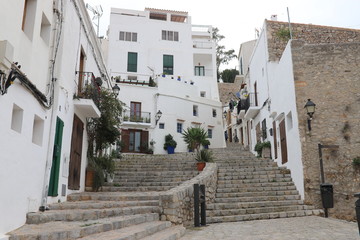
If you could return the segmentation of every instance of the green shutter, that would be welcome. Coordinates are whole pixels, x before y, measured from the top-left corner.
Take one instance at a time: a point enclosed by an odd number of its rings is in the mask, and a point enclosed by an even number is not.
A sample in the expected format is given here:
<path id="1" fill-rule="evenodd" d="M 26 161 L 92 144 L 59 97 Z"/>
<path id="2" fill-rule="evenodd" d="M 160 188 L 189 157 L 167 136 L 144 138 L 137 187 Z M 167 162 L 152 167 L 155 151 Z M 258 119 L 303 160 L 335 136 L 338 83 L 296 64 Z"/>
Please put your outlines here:
<path id="1" fill-rule="evenodd" d="M 173 59 L 173 55 L 163 55 L 163 72 L 170 75 L 173 75 L 173 65 L 174 67 Z"/>
<path id="2" fill-rule="evenodd" d="M 130 72 L 137 72 L 137 53 L 129 52 L 128 53 L 128 62 L 127 71 Z"/>
<path id="3" fill-rule="evenodd" d="M 58 192 L 59 174 L 60 170 L 61 154 L 62 140 L 64 123 L 59 117 L 57 119 L 54 145 L 53 156 L 52 165 L 51 169 L 49 187 L 48 192 L 48 196 L 58 196 Z"/>

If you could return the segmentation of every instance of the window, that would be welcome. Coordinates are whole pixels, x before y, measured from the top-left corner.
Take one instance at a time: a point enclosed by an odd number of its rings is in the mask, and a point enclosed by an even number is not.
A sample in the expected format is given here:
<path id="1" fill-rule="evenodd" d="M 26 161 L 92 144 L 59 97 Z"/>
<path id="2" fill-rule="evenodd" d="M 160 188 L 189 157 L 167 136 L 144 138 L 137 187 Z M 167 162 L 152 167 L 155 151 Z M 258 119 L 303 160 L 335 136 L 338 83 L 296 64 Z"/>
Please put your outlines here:
<path id="1" fill-rule="evenodd" d="M 208 138 L 212 138 L 213 133 L 213 129 L 208 129 Z"/>
<path id="2" fill-rule="evenodd" d="M 206 97 L 206 92 L 205 91 L 201 91 L 200 94 L 201 97 Z"/>
<path id="3" fill-rule="evenodd" d="M 22 129 L 23 119 L 23 109 L 18 106 L 14 104 L 13 107 L 12 116 L 11 125 L 11 129 L 19 133 L 21 133 Z"/>
<path id="4" fill-rule="evenodd" d="M 163 71 L 164 73 L 169 75 L 173 75 L 173 70 L 174 64 L 173 55 L 163 55 Z"/>
<path id="5" fill-rule="evenodd" d="M 212 109 L 212 113 L 213 117 L 216 117 L 217 115 L 216 109 Z"/>
<path id="6" fill-rule="evenodd" d="M 46 44 L 49 44 L 50 37 L 51 25 L 49 21 L 43 12 L 42 17 L 41 27 L 40 34 L 41 38 L 43 39 Z"/>
<path id="7" fill-rule="evenodd" d="M 183 124 L 178 122 L 177 125 L 177 131 L 178 133 L 182 133 L 183 129 Z"/>
<path id="8" fill-rule="evenodd" d="M 174 31 L 170 31 L 162 30 L 162 40 L 175 41 L 179 41 L 179 33 Z"/>
<path id="9" fill-rule="evenodd" d="M 197 105 L 193 105 L 193 116 L 198 116 L 198 106 Z"/>
<path id="10" fill-rule="evenodd" d="M 44 120 L 39 117 L 36 115 L 35 114 L 33 125 L 33 129 L 32 142 L 37 145 L 42 146 L 43 139 L 44 125 Z"/>
<path id="11" fill-rule="evenodd" d="M 203 66 L 195 66 L 195 76 L 205 76 L 205 67 Z"/>
<path id="12" fill-rule="evenodd" d="M 163 123 L 159 123 L 159 129 L 164 129 L 165 128 L 165 124 Z"/>
<path id="13" fill-rule="evenodd" d="M 266 120 L 265 118 L 262 122 L 262 137 L 264 141 L 267 137 L 266 121 Z"/>
<path id="14" fill-rule="evenodd" d="M 128 53 L 128 62 L 127 71 L 130 72 L 137 72 L 137 53 L 129 52 Z"/>
<path id="15" fill-rule="evenodd" d="M 22 24 L 22 29 L 27 36 L 31 39 L 33 38 L 33 32 L 35 24 L 36 7 L 37 3 L 36 0 L 25 0 L 24 3 L 23 19 Z"/>
<path id="16" fill-rule="evenodd" d="M 120 41 L 128 41 L 137 42 L 137 33 L 129 32 L 120 31 L 119 38 Z"/>

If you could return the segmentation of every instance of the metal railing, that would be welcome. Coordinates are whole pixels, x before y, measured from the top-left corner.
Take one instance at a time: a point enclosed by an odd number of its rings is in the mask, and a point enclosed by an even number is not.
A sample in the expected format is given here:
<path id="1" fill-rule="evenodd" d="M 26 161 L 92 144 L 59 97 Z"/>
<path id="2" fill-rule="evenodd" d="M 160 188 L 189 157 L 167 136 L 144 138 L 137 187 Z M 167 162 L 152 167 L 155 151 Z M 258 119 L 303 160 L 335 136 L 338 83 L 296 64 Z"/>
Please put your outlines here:
<path id="1" fill-rule="evenodd" d="M 147 123 L 151 123 L 151 114 L 150 112 L 146 112 L 132 111 L 126 110 L 124 111 L 123 112 L 123 121 L 126 122 Z"/>
<path id="2" fill-rule="evenodd" d="M 258 106 L 257 94 L 255 93 L 249 93 L 245 99 L 241 99 L 240 105 L 241 103 L 240 110 L 244 110 L 247 111 L 250 107 L 254 107 Z"/>
<path id="3" fill-rule="evenodd" d="M 96 103 L 97 102 L 99 101 L 100 91 L 100 87 L 102 83 L 102 82 L 101 78 L 95 78 L 93 72 L 84 72 L 76 71 L 75 74 L 76 74 L 77 84 L 77 97 L 82 98 L 88 98 L 90 95 Z"/>

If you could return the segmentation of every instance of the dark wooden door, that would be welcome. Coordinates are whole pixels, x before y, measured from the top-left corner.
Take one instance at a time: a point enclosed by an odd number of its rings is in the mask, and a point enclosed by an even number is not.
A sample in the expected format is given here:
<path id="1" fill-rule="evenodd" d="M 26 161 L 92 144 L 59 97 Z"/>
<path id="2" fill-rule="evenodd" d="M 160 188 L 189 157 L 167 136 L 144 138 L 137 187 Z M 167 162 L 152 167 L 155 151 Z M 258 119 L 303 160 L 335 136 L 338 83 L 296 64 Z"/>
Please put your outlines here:
<path id="1" fill-rule="evenodd" d="M 285 120 L 282 120 L 279 125 L 280 135 L 280 142 L 281 150 L 282 164 L 288 162 L 287 146 L 285 122 Z"/>
<path id="2" fill-rule="evenodd" d="M 141 103 L 139 102 L 131 102 L 130 107 L 130 117 L 132 120 L 132 121 L 136 122 L 140 121 L 141 117 Z"/>
<path id="3" fill-rule="evenodd" d="M 53 153 L 53 157 L 51 169 L 49 185 L 48 196 L 54 196 L 52 197 L 58 196 L 58 192 L 59 174 L 60 169 L 61 155 L 62 141 L 64 122 L 58 117 L 57 116 L 56 129 L 55 136 Z"/>
<path id="4" fill-rule="evenodd" d="M 72 190 L 79 190 L 80 188 L 80 184 L 81 164 L 82 147 L 83 137 L 83 133 L 84 125 L 82 121 L 75 115 L 74 116 L 71 146 L 69 169 L 68 188 Z"/>
<path id="5" fill-rule="evenodd" d="M 273 137 L 274 147 L 274 151 L 275 159 L 277 159 L 277 138 L 276 123 L 277 122 L 273 121 Z"/>
<path id="6" fill-rule="evenodd" d="M 84 68 L 84 66 L 85 56 L 82 50 L 80 52 L 79 70 L 78 89 L 78 95 L 81 96 L 83 91 L 84 77 L 84 72 L 83 74 Z"/>
<path id="7" fill-rule="evenodd" d="M 121 151 L 124 153 L 130 152 L 129 151 L 129 143 L 130 145 L 129 140 L 130 140 L 129 133 L 130 135 L 129 130 L 123 129 L 121 131 L 121 141 L 123 142 L 124 146 L 123 146 Z"/>
<path id="8" fill-rule="evenodd" d="M 241 139 L 240 137 L 241 141 L 241 145 L 244 145 L 244 140 L 243 131 L 243 127 L 241 127 L 240 130 L 240 135 Z"/>
<path id="9" fill-rule="evenodd" d="M 136 129 L 132 129 L 126 130 L 122 129 L 122 140 L 124 144 L 124 148 L 123 148 L 122 152 L 130 152 L 145 153 L 147 152 L 148 144 L 148 135 L 149 137 L 148 131 L 144 131 Z"/>

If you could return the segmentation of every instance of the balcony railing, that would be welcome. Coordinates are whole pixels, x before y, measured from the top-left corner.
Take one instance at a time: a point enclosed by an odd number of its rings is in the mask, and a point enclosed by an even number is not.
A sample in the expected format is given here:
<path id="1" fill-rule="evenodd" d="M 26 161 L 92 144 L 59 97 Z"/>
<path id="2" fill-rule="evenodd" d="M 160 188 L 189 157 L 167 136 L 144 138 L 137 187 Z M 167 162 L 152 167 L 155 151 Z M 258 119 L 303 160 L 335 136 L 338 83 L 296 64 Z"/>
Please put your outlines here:
<path id="1" fill-rule="evenodd" d="M 210 49 L 214 48 L 215 44 L 213 42 L 197 41 L 193 41 L 193 48 L 202 49 Z"/>
<path id="2" fill-rule="evenodd" d="M 93 72 L 84 72 L 76 71 L 77 87 L 77 97 L 82 98 L 88 98 L 88 96 L 92 96 L 93 99 L 96 103 L 99 99 L 101 82 L 101 78 L 95 78 Z M 88 92 L 91 91 L 93 92 Z"/>
<path id="3" fill-rule="evenodd" d="M 151 113 L 149 112 L 142 112 L 125 110 L 124 112 L 123 110 L 123 121 L 126 122 L 141 123 L 145 123 L 150 124 L 151 122 Z"/>
<path id="4" fill-rule="evenodd" d="M 257 95 L 256 93 L 249 93 L 247 97 L 245 99 L 241 99 L 240 106 L 240 110 L 244 110 L 247 111 L 250 107 L 254 107 L 258 106 Z"/>

